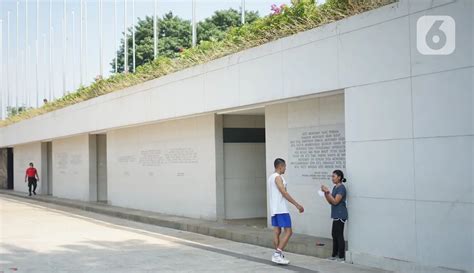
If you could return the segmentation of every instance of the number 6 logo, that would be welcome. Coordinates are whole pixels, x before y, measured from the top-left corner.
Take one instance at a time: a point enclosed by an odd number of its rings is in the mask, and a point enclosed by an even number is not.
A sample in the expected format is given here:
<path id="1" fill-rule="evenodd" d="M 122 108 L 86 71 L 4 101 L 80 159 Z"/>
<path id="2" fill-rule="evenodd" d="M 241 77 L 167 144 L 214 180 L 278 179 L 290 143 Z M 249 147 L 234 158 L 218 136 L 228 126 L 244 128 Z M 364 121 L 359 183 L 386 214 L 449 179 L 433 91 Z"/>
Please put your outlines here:
<path id="1" fill-rule="evenodd" d="M 448 55 L 454 52 L 455 48 L 455 22 L 453 18 L 449 16 L 421 16 L 417 22 L 417 50 L 424 55 Z"/>

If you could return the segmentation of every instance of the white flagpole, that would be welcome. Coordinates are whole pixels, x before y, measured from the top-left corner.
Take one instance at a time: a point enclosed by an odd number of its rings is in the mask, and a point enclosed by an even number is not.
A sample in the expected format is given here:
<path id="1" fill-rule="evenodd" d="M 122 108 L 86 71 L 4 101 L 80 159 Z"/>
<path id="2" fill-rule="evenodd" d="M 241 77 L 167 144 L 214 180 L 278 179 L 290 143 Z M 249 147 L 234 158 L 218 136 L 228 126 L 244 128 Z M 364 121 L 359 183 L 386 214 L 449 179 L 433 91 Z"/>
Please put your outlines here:
<path id="1" fill-rule="evenodd" d="M 136 27 L 135 24 L 135 0 L 132 0 L 132 54 L 133 72 L 137 71 L 136 70 L 136 49 L 135 32 Z"/>
<path id="2" fill-rule="evenodd" d="M 114 36 L 115 54 L 115 73 L 117 73 L 118 69 L 118 52 L 117 29 L 117 0 L 114 0 Z"/>
<path id="3" fill-rule="evenodd" d="M 16 61 L 15 59 L 16 65 L 15 63 L 16 73 L 15 77 L 16 81 L 15 87 L 16 105 L 16 109 L 18 113 L 19 99 L 19 83 L 18 79 L 19 71 L 18 66 L 20 62 L 19 59 L 19 1 L 17 1 L 16 10 Z"/>
<path id="4" fill-rule="evenodd" d="M 88 42 L 87 44 L 88 38 L 88 21 L 87 4 L 87 0 L 85 0 L 84 3 L 84 22 L 85 26 L 84 41 L 85 52 L 84 56 L 86 56 L 85 60 L 84 71 L 84 75 L 87 79 L 87 67 L 88 49 Z"/>
<path id="5" fill-rule="evenodd" d="M 192 47 L 195 47 L 197 42 L 196 27 L 196 0 L 192 0 Z"/>
<path id="6" fill-rule="evenodd" d="M 24 69 L 22 64 L 24 63 L 24 50 L 20 50 L 20 56 L 18 64 L 19 65 L 20 73 L 24 72 L 23 69 Z M 22 106 L 24 107 L 26 106 L 25 99 L 26 98 L 22 98 L 23 100 L 21 105 L 19 106 L 22 107 Z M 25 88 L 26 84 L 25 82 L 24 82 L 20 84 L 21 88 Z M 18 111 L 17 113 L 19 113 Z"/>
<path id="7" fill-rule="evenodd" d="M 158 45 L 158 41 L 157 24 L 157 0 L 154 0 L 154 9 L 153 22 L 153 26 L 154 44 L 154 59 L 156 59 L 158 54 L 158 48 L 157 50 Z"/>
<path id="8" fill-rule="evenodd" d="M 66 73 L 67 69 L 66 65 L 67 49 L 67 4 L 66 0 L 64 0 L 63 5 L 63 61 L 62 77 L 63 93 L 63 97 L 66 93 Z M 74 57 L 74 52 L 73 54 L 73 59 Z"/>
<path id="9" fill-rule="evenodd" d="M 49 11 L 49 29 L 50 33 L 49 38 L 49 82 L 49 100 L 51 103 L 53 96 L 52 88 L 53 90 L 52 83 L 52 48 L 53 38 L 52 15 L 52 0 L 50 0 Z"/>
<path id="10" fill-rule="evenodd" d="M 124 72 L 127 73 L 128 71 L 128 50 L 127 31 L 127 0 L 124 0 Z"/>
<path id="11" fill-rule="evenodd" d="M 37 0 L 36 17 L 36 44 L 35 42 L 36 49 L 36 72 L 35 70 L 36 78 L 35 76 L 36 84 L 36 106 L 38 109 L 39 105 L 39 77 L 38 73 L 39 61 L 39 12 L 40 2 L 41 1 Z"/>
<path id="12" fill-rule="evenodd" d="M 47 63 L 46 59 L 47 51 L 47 40 L 46 35 L 47 34 L 43 33 L 43 67 L 46 67 Z M 46 77 L 44 77 L 46 74 L 45 70 L 44 69 L 42 73 L 43 77 L 43 100 L 47 98 L 47 82 Z"/>
<path id="13" fill-rule="evenodd" d="M 79 72 L 80 78 L 80 86 L 83 86 L 83 45 L 83 15 L 84 17 L 83 8 L 83 0 L 80 0 L 80 74 Z"/>
<path id="14" fill-rule="evenodd" d="M 244 25 L 245 23 L 245 0 L 241 0 L 241 24 Z"/>
<path id="15" fill-rule="evenodd" d="M 76 38 L 75 29 L 75 11 L 72 11 L 72 41 L 73 45 L 72 52 L 72 73 L 73 75 L 72 80 L 73 78 L 72 90 L 75 90 L 76 88 L 76 71 L 75 73 L 76 65 L 76 55 L 75 57 L 76 51 L 76 43 L 75 36 Z"/>
<path id="16" fill-rule="evenodd" d="M 100 35 L 99 39 L 100 43 L 99 56 L 99 72 L 101 79 L 103 76 L 103 27 L 102 22 L 103 24 L 102 13 L 102 0 L 99 0 L 99 35 Z"/>
<path id="17" fill-rule="evenodd" d="M 29 44 L 28 37 L 28 0 L 25 0 L 25 46 L 24 51 L 25 49 L 24 64 L 24 93 L 25 105 L 29 107 L 29 100 L 28 83 L 30 81 L 27 81 L 28 77 L 27 60 L 28 54 L 29 56 L 28 47 L 28 42 Z"/>
<path id="18" fill-rule="evenodd" d="M 10 106 L 10 95 L 11 91 L 10 84 L 10 60 L 9 62 L 10 56 L 10 11 L 8 11 L 7 14 L 7 53 L 6 57 L 7 65 L 7 70 L 6 74 L 7 78 L 6 80 L 7 88 L 7 98 L 6 103 L 7 101 L 7 107 Z"/>

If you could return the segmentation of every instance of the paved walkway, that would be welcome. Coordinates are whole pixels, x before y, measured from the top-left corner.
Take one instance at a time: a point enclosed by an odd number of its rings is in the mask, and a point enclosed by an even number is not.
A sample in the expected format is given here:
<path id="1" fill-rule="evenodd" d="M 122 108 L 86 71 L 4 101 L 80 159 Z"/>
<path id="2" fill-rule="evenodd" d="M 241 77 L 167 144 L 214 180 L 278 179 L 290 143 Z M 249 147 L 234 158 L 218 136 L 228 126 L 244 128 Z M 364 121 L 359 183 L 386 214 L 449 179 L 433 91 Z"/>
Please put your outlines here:
<path id="1" fill-rule="evenodd" d="M 229 223 L 222 223 L 200 219 L 182 217 L 153 212 L 120 207 L 113 206 L 102 203 L 86 202 L 55 197 L 48 195 L 33 196 L 34 200 L 98 213 L 119 218 L 127 219 L 144 223 L 207 235 L 239 242 L 252 244 L 270 248 L 274 248 L 272 241 L 273 235 L 272 229 L 252 226 L 248 226 L 243 223 L 232 221 Z M 326 258 L 330 256 L 332 251 L 332 241 L 328 239 L 295 233 L 292 237 L 291 241 L 286 250 L 289 252 L 318 257 L 322 258 Z M 32 199 L 24 193 L 7 190 L 0 190 L 0 194 L 5 194 L 30 200 Z"/>
<path id="2" fill-rule="evenodd" d="M 293 263 L 289 266 L 277 266 L 268 261 L 273 250 L 267 248 L 230 241 L 213 237 L 126 220 L 77 209 L 10 196 L 0 195 L 0 272 L 146 272 L 317 272 L 360 273 L 385 271 L 360 266 L 338 263 L 303 255 L 286 254 Z"/>

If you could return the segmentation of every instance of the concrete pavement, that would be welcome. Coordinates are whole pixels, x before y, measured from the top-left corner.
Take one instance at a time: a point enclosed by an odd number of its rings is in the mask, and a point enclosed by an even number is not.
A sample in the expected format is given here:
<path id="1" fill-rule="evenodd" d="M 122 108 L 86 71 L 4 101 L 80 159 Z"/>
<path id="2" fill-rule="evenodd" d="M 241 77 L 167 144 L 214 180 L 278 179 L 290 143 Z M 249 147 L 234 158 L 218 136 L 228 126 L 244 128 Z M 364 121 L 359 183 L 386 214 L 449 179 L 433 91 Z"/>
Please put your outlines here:
<path id="1" fill-rule="evenodd" d="M 266 247 L 273 248 L 272 237 L 273 239 L 273 233 L 271 229 L 249 226 L 233 221 L 226 223 L 183 217 L 178 216 L 114 206 L 103 203 L 87 202 L 56 197 L 49 195 L 36 195 L 34 200 L 98 213 L 119 218 L 122 218 L 144 223 L 207 235 L 239 242 L 252 244 Z M 332 250 L 332 240 L 329 239 L 295 233 L 292 237 L 291 242 L 286 249 L 289 252 L 325 258 L 330 257 Z M 6 194 L 23 198 L 27 200 L 31 199 L 24 193 L 8 190 L 0 190 L 0 194 Z"/>
<path id="2" fill-rule="evenodd" d="M 87 211 L 10 196 L 0 195 L 0 272 L 151 272 L 306 272 L 337 273 L 387 272 L 381 270 L 354 265 L 337 263 L 313 257 L 288 253 L 287 257 L 293 262 L 290 266 L 277 266 L 268 261 L 273 250 L 267 248 L 235 242 L 223 239 L 121 219 Z"/>

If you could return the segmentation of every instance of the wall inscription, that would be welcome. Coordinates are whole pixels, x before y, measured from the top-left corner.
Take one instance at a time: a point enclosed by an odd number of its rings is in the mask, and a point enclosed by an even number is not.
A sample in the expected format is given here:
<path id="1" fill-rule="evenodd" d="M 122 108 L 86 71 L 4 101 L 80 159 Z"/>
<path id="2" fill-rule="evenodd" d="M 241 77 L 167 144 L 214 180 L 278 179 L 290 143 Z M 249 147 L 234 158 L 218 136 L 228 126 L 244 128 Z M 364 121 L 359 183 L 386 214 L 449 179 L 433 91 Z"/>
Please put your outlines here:
<path id="1" fill-rule="evenodd" d="M 125 165 L 138 163 L 139 166 L 148 167 L 156 167 L 164 165 L 173 164 L 195 164 L 199 162 L 198 158 L 198 154 L 196 150 L 192 148 L 183 147 L 185 148 L 150 149 L 142 150 L 138 153 L 138 156 L 132 155 L 121 155 L 117 157 L 117 162 Z"/>
<path id="2" fill-rule="evenodd" d="M 289 174 L 295 178 L 297 183 L 303 183 L 326 182 L 330 179 L 332 171 L 336 169 L 345 170 L 345 143 L 344 124 L 336 125 L 296 128 L 289 130 L 289 159 L 288 170 Z"/>

